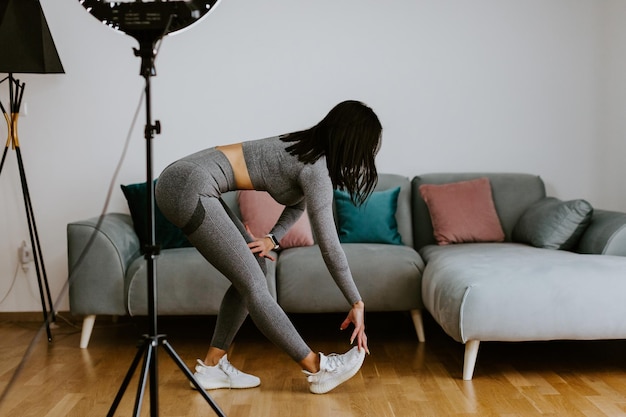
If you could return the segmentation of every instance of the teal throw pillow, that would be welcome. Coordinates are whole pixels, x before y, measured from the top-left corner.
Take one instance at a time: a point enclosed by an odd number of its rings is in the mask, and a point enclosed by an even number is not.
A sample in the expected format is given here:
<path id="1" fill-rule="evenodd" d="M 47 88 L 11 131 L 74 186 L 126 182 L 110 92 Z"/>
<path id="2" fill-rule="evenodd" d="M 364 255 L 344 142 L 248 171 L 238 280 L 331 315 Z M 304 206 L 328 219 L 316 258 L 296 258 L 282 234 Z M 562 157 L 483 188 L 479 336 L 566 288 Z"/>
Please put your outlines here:
<path id="1" fill-rule="evenodd" d="M 382 243 L 399 245 L 403 244 L 399 233 L 395 216 L 400 186 L 392 189 L 373 192 L 363 204 L 358 207 L 353 204 L 348 193 L 340 190 L 335 190 L 334 195 L 339 231 L 339 238 L 342 243 Z"/>
<path id="2" fill-rule="evenodd" d="M 593 212 L 591 204 L 582 199 L 567 201 L 562 201 L 553 197 L 547 197 L 531 205 L 522 215 L 514 227 L 512 237 L 514 242 L 526 243 L 539 248 L 568 250 L 574 248 L 583 232 L 590 223 Z"/>
<path id="3" fill-rule="evenodd" d="M 127 201 L 135 230 L 143 247 L 150 242 L 149 231 L 149 218 L 147 212 L 147 191 L 146 182 L 120 186 Z M 168 220 L 165 217 L 155 203 L 155 231 L 156 243 L 161 245 L 161 249 L 188 247 L 192 246 L 182 231 Z"/>

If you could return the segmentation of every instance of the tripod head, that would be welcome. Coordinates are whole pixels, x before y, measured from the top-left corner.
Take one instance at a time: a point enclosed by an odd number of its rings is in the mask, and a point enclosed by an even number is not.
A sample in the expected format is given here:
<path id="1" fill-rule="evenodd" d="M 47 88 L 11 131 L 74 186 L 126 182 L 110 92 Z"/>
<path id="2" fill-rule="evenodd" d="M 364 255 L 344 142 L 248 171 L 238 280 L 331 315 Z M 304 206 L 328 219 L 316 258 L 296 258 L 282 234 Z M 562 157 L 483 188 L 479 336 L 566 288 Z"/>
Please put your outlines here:
<path id="1" fill-rule="evenodd" d="M 157 41 L 164 36 L 184 29 L 196 22 L 213 10 L 218 0 L 165 0 L 143 1 L 78 0 L 82 6 L 91 14 L 107 26 L 115 30 L 123 32 L 139 41 L 139 49 L 135 49 L 135 55 L 141 57 L 142 61 L 141 70 L 141 76 L 147 76 L 154 75 L 154 48 Z"/>

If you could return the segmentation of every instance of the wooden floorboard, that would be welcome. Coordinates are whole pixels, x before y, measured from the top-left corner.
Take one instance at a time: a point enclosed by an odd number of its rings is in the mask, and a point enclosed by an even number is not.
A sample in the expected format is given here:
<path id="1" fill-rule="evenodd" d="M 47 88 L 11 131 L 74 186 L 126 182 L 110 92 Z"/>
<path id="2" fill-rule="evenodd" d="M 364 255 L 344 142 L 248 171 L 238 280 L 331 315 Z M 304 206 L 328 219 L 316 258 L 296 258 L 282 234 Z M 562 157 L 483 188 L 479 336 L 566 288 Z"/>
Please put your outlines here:
<path id="1" fill-rule="evenodd" d="M 262 387 L 245 390 L 216 390 L 208 393 L 228 417 L 258 416 L 265 417 L 375 416 L 380 417 L 454 416 L 626 416 L 626 341 L 567 341 L 512 343 L 482 343 L 473 381 L 462 381 L 463 345 L 453 341 L 426 315 L 427 343 L 418 342 L 408 313 L 369 313 L 367 319 L 371 354 L 356 377 L 326 395 L 309 394 L 306 380 L 294 363 L 264 338 L 249 321 L 245 323 L 228 356 L 234 365 L 261 378 Z M 21 417 L 106 416 L 137 351 L 137 343 L 148 328 L 145 318 L 123 319 L 116 323 L 107 318 L 97 320 L 89 349 L 79 349 L 80 321 L 64 313 L 57 321 L 53 342 L 49 343 L 37 322 L 0 320 L 0 390 L 8 392 L 0 404 L 0 415 Z M 159 416 L 210 416 L 215 414 L 205 400 L 190 387 L 186 378 L 163 348 L 158 348 Z M 193 368 L 196 357 L 203 357 L 214 323 L 213 317 L 167 317 L 159 319 L 159 329 L 187 365 Z M 338 331 L 343 315 L 292 315 L 294 322 L 313 349 L 328 353 L 348 351 L 348 333 Z M 132 416 L 139 369 L 130 384 L 115 416 Z M 150 391 L 146 391 L 140 416 L 149 416 Z"/>

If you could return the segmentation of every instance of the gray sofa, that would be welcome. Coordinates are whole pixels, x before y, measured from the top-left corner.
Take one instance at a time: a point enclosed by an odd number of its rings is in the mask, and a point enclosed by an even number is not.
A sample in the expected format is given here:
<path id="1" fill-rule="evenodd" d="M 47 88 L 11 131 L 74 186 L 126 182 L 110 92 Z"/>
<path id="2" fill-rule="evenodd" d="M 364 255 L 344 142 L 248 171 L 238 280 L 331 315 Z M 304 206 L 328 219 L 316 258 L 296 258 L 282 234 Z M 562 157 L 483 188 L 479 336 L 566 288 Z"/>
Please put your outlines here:
<path id="1" fill-rule="evenodd" d="M 345 251 L 368 311 L 411 311 L 419 341 L 424 341 L 421 312 L 424 307 L 450 337 L 466 345 L 463 378 L 472 379 L 480 342 L 501 341 L 620 339 L 626 338 L 626 304 L 621 300 L 626 291 L 626 214 L 595 209 L 590 223 L 572 251 L 539 248 L 513 241 L 513 230 L 523 213 L 535 203 L 546 198 L 544 183 L 537 175 L 494 173 L 439 173 L 418 176 L 412 179 L 390 174 L 381 175 L 378 190 L 401 186 L 396 217 L 404 246 L 375 244 L 344 244 Z M 71 275 L 70 304 L 72 313 L 85 316 L 80 347 L 86 347 L 96 315 L 140 315 L 146 313 L 146 284 L 145 261 L 139 253 L 139 243 L 128 215 L 108 214 L 95 236 L 94 245 Z M 496 243 L 465 243 L 443 246 L 436 245 L 429 208 L 419 193 L 419 185 L 452 183 L 483 177 L 489 178 L 496 211 L 505 236 L 504 241 Z M 283 249 L 267 273 L 268 286 L 284 310 L 291 313 L 346 312 L 347 305 L 325 268 L 317 246 Z M 157 260 L 159 313 L 164 315 L 195 314 L 216 314 L 228 281 L 216 271 L 192 248 L 163 250 Z M 68 224 L 68 245 L 70 271 L 93 233 L 97 218 Z M 237 209 L 233 194 L 225 196 L 230 206 Z"/>
<path id="2" fill-rule="evenodd" d="M 415 177 L 412 181 L 415 245 L 427 265 L 422 278 L 422 294 L 425 307 L 445 332 L 455 340 L 465 344 L 463 379 L 472 379 L 480 341 L 512 341 L 626 339 L 626 304 L 623 300 L 626 286 L 626 214 L 594 209 L 592 219 L 573 251 L 545 249 L 512 242 L 513 229 L 521 215 L 534 203 L 545 197 L 544 182 L 537 176 L 518 174 L 488 174 L 432 174 Z M 495 206 L 505 235 L 505 241 L 500 243 L 465 243 L 443 246 L 436 246 L 428 208 L 418 190 L 421 184 L 443 184 L 479 178 L 489 177 Z"/>
<path id="3" fill-rule="evenodd" d="M 69 300 L 71 313 L 84 316 L 80 347 L 87 348 L 97 315 L 131 316 L 148 314 L 146 261 L 140 252 L 140 242 L 134 230 L 130 214 L 111 213 L 104 216 L 100 228 L 96 230 L 99 217 L 71 223 L 67 226 L 68 250 L 68 262 L 70 272 Z M 372 243 L 349 243 L 343 244 L 355 281 L 366 304 L 367 311 L 410 311 L 419 340 L 423 341 L 421 279 L 424 263 L 413 247 L 413 234 L 411 204 L 411 184 L 408 178 L 392 174 L 381 174 L 376 190 L 384 190 L 400 186 L 396 219 L 404 245 L 395 245 Z M 214 315 L 218 313 L 222 297 L 231 283 L 193 248 L 162 249 L 156 260 L 158 301 L 157 308 L 159 315 Z M 287 248 L 275 254 L 276 262 L 267 262 L 268 269 L 266 279 L 271 293 L 287 313 L 311 313 L 348 312 L 349 305 L 327 271 L 318 246 Z M 224 194 L 224 201 L 240 216 L 235 192 Z M 83 255 L 83 251 L 91 238 L 93 242 L 91 249 Z"/>

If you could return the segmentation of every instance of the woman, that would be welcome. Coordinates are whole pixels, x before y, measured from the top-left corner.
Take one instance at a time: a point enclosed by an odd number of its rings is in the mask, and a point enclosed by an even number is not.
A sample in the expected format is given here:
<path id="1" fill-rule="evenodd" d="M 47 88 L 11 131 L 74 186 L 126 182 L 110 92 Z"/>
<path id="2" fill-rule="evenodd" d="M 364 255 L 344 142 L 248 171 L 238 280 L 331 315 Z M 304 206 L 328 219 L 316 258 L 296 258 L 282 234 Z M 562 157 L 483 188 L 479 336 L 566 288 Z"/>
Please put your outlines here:
<path id="1" fill-rule="evenodd" d="M 170 221 L 180 227 L 200 253 L 232 282 L 222 301 L 210 347 L 204 361 L 198 360 L 195 377 L 205 389 L 226 388 L 248 388 L 257 386 L 261 383 L 257 377 L 240 372 L 228 362 L 226 352 L 248 313 L 261 332 L 299 364 L 306 375 L 313 393 L 328 392 L 357 373 L 368 350 L 364 321 L 364 304 L 355 285 L 344 253 L 339 243 L 332 212 L 333 189 L 340 188 L 349 192 L 355 204 L 362 204 L 376 185 L 377 175 L 374 160 L 381 144 L 382 127 L 375 113 L 368 106 L 356 101 L 346 101 L 335 106 L 321 122 L 309 129 L 282 136 L 210 148 L 188 156 L 167 167 L 159 178 L 155 194 L 159 208 Z M 351 323 L 355 326 L 349 342 L 358 344 L 346 354 L 315 354 L 302 339 L 284 312 L 270 294 L 265 280 L 265 260 L 271 251 L 279 248 L 280 240 L 306 209 L 326 266 L 351 307 L 347 317 L 340 327 L 345 330 Z M 223 192 L 248 189 L 264 190 L 286 207 L 268 236 L 252 237 L 220 197 Z"/>

